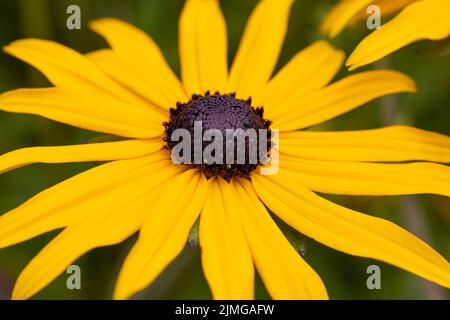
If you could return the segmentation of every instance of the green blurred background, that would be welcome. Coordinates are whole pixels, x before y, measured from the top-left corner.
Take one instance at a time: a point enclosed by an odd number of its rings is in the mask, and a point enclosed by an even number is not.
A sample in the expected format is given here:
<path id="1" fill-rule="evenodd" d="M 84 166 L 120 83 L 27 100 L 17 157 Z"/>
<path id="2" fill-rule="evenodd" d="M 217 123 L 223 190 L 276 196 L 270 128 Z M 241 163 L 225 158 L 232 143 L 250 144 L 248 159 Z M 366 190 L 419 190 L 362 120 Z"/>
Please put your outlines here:
<path id="1" fill-rule="evenodd" d="M 177 39 L 178 18 L 183 5 L 182 0 L 0 0 L 0 46 L 20 38 L 35 37 L 55 40 L 84 53 L 107 46 L 104 40 L 89 30 L 86 22 L 101 17 L 117 17 L 133 23 L 147 32 L 158 42 L 172 67 L 179 74 Z M 374 128 L 389 124 L 405 124 L 449 134 L 450 74 L 450 56 L 441 57 L 433 53 L 430 42 L 422 42 L 403 49 L 380 62 L 363 69 L 383 68 L 388 67 L 405 72 L 416 80 L 420 91 L 416 95 L 404 94 L 378 100 L 313 129 L 328 130 L 344 130 Z M 403 271 L 379 262 L 345 255 L 308 240 L 309 250 L 305 258 L 321 276 L 327 286 L 331 299 L 448 299 L 448 291 Z M 350 208 L 394 221 L 424 239 L 446 257 L 450 257 L 449 229 L 450 225 L 450 201 L 444 197 L 421 195 L 402 197 L 366 197 L 334 196 L 329 198 Z M 110 299 L 117 273 L 127 252 L 135 240 L 134 236 L 121 245 L 96 249 L 75 262 L 82 268 L 82 290 L 67 290 L 66 285 L 67 274 L 63 274 L 49 286 L 37 295 L 35 299 Z M 73 128 L 34 116 L 0 113 L 0 154 L 22 147 L 83 143 L 95 138 L 98 134 Z M 91 164 L 34 165 L 0 175 L 0 214 L 10 210 L 41 190 L 95 165 Z M 207 299 L 211 297 L 201 270 L 198 247 L 187 247 L 181 255 L 152 286 L 135 297 L 139 299 Z M 292 11 L 288 33 L 278 68 L 288 61 L 298 50 L 323 37 L 317 31 L 321 19 L 336 1 L 330 0 L 297 0 Z M 0 300 L 9 298 L 14 281 L 27 263 L 57 232 L 52 232 L 29 241 L 0 251 Z M 47 79 L 31 68 L 1 52 L 0 57 L 0 92 L 22 87 L 40 87 L 48 85 Z M 233 57 L 246 21 L 257 0 L 221 0 L 229 31 L 229 59 Z M 332 42 L 346 51 L 347 56 L 362 37 L 370 32 L 362 24 L 346 31 Z M 366 286 L 366 267 L 377 263 L 382 269 L 382 290 L 368 290 Z M 82 29 L 70 31 L 66 27 L 66 8 L 72 4 L 80 5 L 82 13 Z M 257 279 L 257 298 L 268 298 L 261 281 Z M 344 68 L 336 78 L 344 77 L 348 73 Z"/>

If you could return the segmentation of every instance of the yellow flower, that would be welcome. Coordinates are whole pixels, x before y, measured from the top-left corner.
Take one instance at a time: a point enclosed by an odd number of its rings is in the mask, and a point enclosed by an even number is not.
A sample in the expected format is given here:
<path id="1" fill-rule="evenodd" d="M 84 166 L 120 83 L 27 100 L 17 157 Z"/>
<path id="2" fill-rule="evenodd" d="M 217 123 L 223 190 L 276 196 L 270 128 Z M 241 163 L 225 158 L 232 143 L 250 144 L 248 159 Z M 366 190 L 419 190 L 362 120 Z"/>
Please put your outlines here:
<path id="1" fill-rule="evenodd" d="M 446 38 L 450 35 L 450 1 L 446 0 L 378 0 L 374 1 L 368 0 L 341 0 L 341 2 L 333 8 L 324 20 L 321 26 L 321 31 L 328 34 L 333 37 L 339 34 L 347 25 L 368 17 L 365 11 L 366 7 L 371 4 L 379 5 L 383 15 L 387 15 L 404 8 L 397 16 L 373 32 L 362 41 L 356 48 L 345 64 L 352 70 L 378 60 L 403 47 L 417 41 L 426 39 L 433 40 L 440 40 Z"/>
<path id="2" fill-rule="evenodd" d="M 277 299 L 327 299 L 327 292 L 320 278 L 289 243 L 270 216 L 267 207 L 288 224 L 307 236 L 330 247 L 352 255 L 377 259 L 397 266 L 446 287 L 450 287 L 450 266 L 446 260 L 425 243 L 393 223 L 345 208 L 326 200 L 315 193 L 370 195 L 394 195 L 424 193 L 450 195 L 450 171 L 447 166 L 430 162 L 450 163 L 450 137 L 405 126 L 394 126 L 374 130 L 339 132 L 297 131 L 336 117 L 380 96 L 416 90 L 413 81 L 398 72 L 383 70 L 359 73 L 328 85 L 344 62 L 343 52 L 320 40 L 300 52 L 272 78 L 286 32 L 291 0 L 261 0 L 250 17 L 233 64 L 228 73 L 226 25 L 217 0 L 187 0 L 180 21 L 180 50 L 182 82 L 171 71 L 155 43 L 145 34 L 127 23 L 112 19 L 95 20 L 90 26 L 106 38 L 111 47 L 84 56 L 55 42 L 31 39 L 17 41 L 5 47 L 6 52 L 27 62 L 45 74 L 56 87 L 39 89 L 21 89 L 0 95 L 0 109 L 11 112 L 35 114 L 77 127 L 129 138 L 123 141 L 70 146 L 26 148 L 0 156 L 0 173 L 31 163 L 59 163 L 83 161 L 110 161 L 71 178 L 37 195 L 17 208 L 0 216 L 0 247 L 8 247 L 54 229 L 65 228 L 27 266 L 18 278 L 13 293 L 14 300 L 30 298 L 54 279 L 77 258 L 95 247 L 117 244 L 139 230 L 139 239 L 126 258 L 117 281 L 114 298 L 128 298 L 151 283 L 181 251 L 196 220 L 200 216 L 199 235 L 204 273 L 215 299 L 251 299 L 254 295 L 254 270 L 255 266 L 271 296 Z M 272 120 L 271 129 L 280 129 L 280 170 L 276 175 L 264 176 L 245 165 L 226 167 L 215 176 L 209 165 L 174 165 L 164 140 L 164 132 L 177 124 L 192 126 L 193 109 L 206 121 L 214 121 L 220 127 L 227 121 L 249 121 L 244 114 L 262 122 L 262 110 L 251 107 L 248 96 L 253 98 L 252 106 L 264 106 L 264 118 Z M 233 111 L 222 104 L 218 100 L 233 104 Z M 411 160 L 430 161 L 392 164 Z M 205 95 L 208 90 L 223 94 Z"/>

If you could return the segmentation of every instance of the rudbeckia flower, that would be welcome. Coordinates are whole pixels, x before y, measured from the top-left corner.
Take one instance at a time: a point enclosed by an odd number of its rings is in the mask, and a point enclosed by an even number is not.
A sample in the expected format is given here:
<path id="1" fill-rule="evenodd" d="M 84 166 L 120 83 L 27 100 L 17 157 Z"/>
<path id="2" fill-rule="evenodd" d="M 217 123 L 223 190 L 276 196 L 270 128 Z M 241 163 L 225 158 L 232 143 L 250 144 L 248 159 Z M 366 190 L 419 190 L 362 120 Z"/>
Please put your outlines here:
<path id="1" fill-rule="evenodd" d="M 337 35 L 348 25 L 369 18 L 365 10 L 369 5 L 374 4 L 380 7 L 382 15 L 388 15 L 401 9 L 403 9 L 398 15 L 365 38 L 356 48 L 349 58 L 346 64 L 352 70 L 376 61 L 403 47 L 420 40 L 441 40 L 447 38 L 450 34 L 450 1 L 446 0 L 379 0 L 375 1 L 365 0 L 342 0 L 330 12 L 323 21 L 321 27 L 321 31 L 333 37 Z"/>
<path id="2" fill-rule="evenodd" d="M 450 137 L 405 126 L 394 126 L 372 130 L 337 132 L 316 132 L 301 130 L 333 118 L 386 94 L 416 91 L 413 81 L 402 73 L 386 70 L 362 72 L 330 84 L 345 59 L 343 52 L 322 41 L 314 43 L 294 56 L 291 61 L 272 77 L 287 29 L 291 0 L 261 0 L 252 12 L 232 66 L 228 69 L 226 25 L 217 0 L 188 0 L 182 12 L 179 28 L 181 71 L 181 82 L 172 72 L 155 43 L 143 32 L 124 22 L 113 19 L 102 19 L 92 22 L 91 28 L 106 38 L 111 48 L 83 55 L 55 42 L 33 39 L 19 40 L 5 47 L 6 52 L 36 67 L 55 85 L 50 88 L 14 90 L 0 95 L 0 109 L 10 112 L 34 114 L 77 127 L 123 137 L 122 141 L 67 146 L 35 147 L 14 151 L 0 157 L 0 173 L 32 163 L 60 163 L 90 161 L 106 162 L 41 192 L 17 208 L 0 216 L 0 247 L 7 247 L 52 230 L 63 229 L 25 268 L 16 282 L 12 299 L 28 299 L 47 285 L 80 256 L 97 247 L 117 244 L 138 231 L 140 236 L 123 263 L 115 288 L 114 299 L 125 299 L 148 286 L 183 249 L 193 225 L 199 218 L 199 238 L 203 271 L 215 299 L 250 299 L 254 297 L 255 266 L 271 296 L 276 299 L 328 299 L 327 291 L 319 276 L 292 246 L 272 218 L 271 212 L 306 236 L 347 254 L 383 261 L 450 288 L 450 265 L 444 258 L 423 241 L 391 222 L 354 211 L 328 201 L 316 193 L 364 195 L 398 195 L 422 193 L 450 195 L 450 170 L 443 163 L 450 163 Z M 185 165 L 172 163 L 167 133 L 176 128 L 191 129 L 194 121 L 200 119 L 208 127 L 239 129 L 246 127 L 280 129 L 279 150 L 280 169 L 276 175 L 260 175 L 261 165 L 251 166 L 246 164 L 221 167 L 213 164 Z"/>

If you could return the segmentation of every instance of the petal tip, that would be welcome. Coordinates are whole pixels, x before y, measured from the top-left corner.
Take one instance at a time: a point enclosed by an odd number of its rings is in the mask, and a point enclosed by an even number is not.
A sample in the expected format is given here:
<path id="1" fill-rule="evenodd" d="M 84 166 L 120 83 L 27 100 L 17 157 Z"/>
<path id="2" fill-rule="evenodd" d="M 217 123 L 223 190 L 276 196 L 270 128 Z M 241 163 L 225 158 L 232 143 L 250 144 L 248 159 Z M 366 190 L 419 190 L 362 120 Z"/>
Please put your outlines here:
<path id="1" fill-rule="evenodd" d="M 350 70 L 350 72 L 355 70 L 359 67 L 358 66 L 347 62 L 346 65 L 348 69 L 349 72 Z"/>
<path id="2" fill-rule="evenodd" d="M 26 300 L 30 298 L 31 297 L 30 295 L 25 293 L 22 287 L 24 287 L 18 283 L 21 281 L 17 280 L 12 293 L 11 296 L 11 300 Z"/>

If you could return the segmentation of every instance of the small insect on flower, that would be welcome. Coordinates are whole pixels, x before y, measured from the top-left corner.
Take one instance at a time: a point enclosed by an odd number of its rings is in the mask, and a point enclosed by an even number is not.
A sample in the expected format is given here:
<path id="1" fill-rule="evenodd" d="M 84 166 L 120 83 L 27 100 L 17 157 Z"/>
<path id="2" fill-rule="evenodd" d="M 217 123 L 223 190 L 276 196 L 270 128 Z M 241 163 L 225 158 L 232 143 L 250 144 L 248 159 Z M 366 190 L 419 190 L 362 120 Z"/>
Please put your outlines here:
<path id="1" fill-rule="evenodd" d="M 138 231 L 140 236 L 123 263 L 114 291 L 114 299 L 127 299 L 148 286 L 182 250 L 188 240 L 194 245 L 199 242 L 204 274 L 215 299 L 254 299 L 255 268 L 273 299 L 328 299 L 327 291 L 320 277 L 301 256 L 304 240 L 293 246 L 274 220 L 275 216 L 306 237 L 347 254 L 380 260 L 411 272 L 445 287 L 450 287 L 450 269 L 448 261 L 420 239 L 391 222 L 354 211 L 328 201 L 316 193 L 360 195 L 396 195 L 428 193 L 450 196 L 450 169 L 444 163 L 450 163 L 450 138 L 444 135 L 404 126 L 394 126 L 370 130 L 335 132 L 308 131 L 304 129 L 331 119 L 384 95 L 416 91 L 414 82 L 404 74 L 389 70 L 361 72 L 331 83 L 344 62 L 344 53 L 323 40 L 315 42 L 295 55 L 279 72 L 273 75 L 286 32 L 292 0 L 261 0 L 253 10 L 232 65 L 228 67 L 226 25 L 218 0 L 186 0 L 179 24 L 179 46 L 181 65 L 181 81 L 170 69 L 160 50 L 150 37 L 128 23 L 110 18 L 93 21 L 90 25 L 93 30 L 105 37 L 111 47 L 84 55 L 52 41 L 31 39 L 18 40 L 5 47 L 6 52 L 36 67 L 53 83 L 54 87 L 16 90 L 0 94 L 0 110 L 11 112 L 33 114 L 81 128 L 124 137 L 122 141 L 65 146 L 25 148 L 0 156 L 0 173 L 33 163 L 61 163 L 91 161 L 108 161 L 37 194 L 17 208 L 0 216 L 0 248 L 8 247 L 52 230 L 64 228 L 25 268 L 17 279 L 12 299 L 28 299 L 43 289 L 79 257 L 94 248 L 120 243 Z M 267 149 L 267 156 L 274 162 L 273 148 L 279 152 L 279 171 L 273 175 L 259 174 L 266 164 L 235 161 L 221 165 L 207 162 L 196 165 L 176 164 L 172 161 L 169 131 L 180 128 L 192 131 L 197 120 L 203 120 L 203 130 L 215 129 L 222 133 L 228 129 L 279 129 L 279 143 Z"/>

